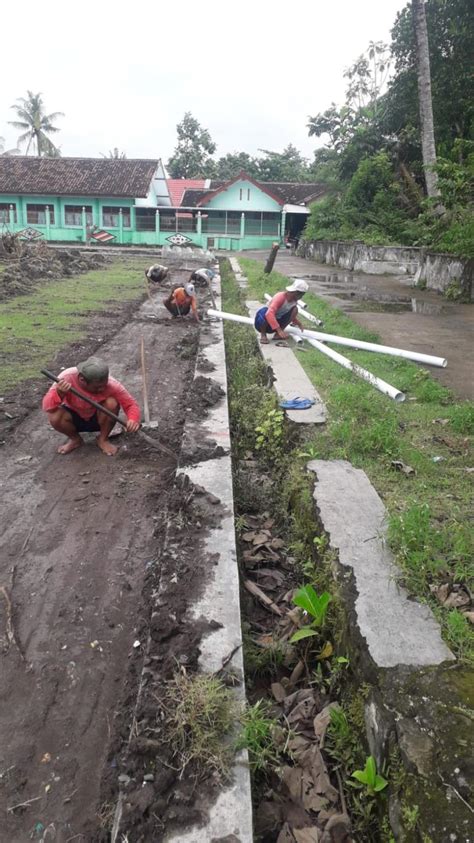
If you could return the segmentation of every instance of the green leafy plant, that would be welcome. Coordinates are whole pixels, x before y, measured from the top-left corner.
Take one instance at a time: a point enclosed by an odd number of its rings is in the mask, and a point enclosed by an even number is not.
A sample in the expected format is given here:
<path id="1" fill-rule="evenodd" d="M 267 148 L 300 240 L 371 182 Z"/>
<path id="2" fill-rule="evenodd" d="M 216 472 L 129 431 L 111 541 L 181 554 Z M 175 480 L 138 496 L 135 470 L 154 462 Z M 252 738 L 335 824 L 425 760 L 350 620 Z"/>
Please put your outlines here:
<path id="1" fill-rule="evenodd" d="M 291 643 L 295 643 L 301 639 L 313 636 L 318 635 L 318 630 L 323 624 L 326 616 L 328 605 L 331 599 L 331 595 L 327 592 L 323 592 L 319 597 L 314 589 L 310 584 L 299 589 L 296 593 L 293 599 L 294 604 L 303 609 L 312 619 L 309 625 L 298 630 L 294 634 L 291 639 Z"/>
<path id="2" fill-rule="evenodd" d="M 270 409 L 262 423 L 255 428 L 256 438 L 255 446 L 256 450 L 263 450 L 268 451 L 270 455 L 274 449 L 278 449 L 283 439 L 284 431 L 284 413 L 278 409 Z"/>
<path id="3" fill-rule="evenodd" d="M 367 756 L 364 770 L 355 770 L 352 774 L 352 778 L 355 778 L 360 784 L 365 785 L 366 791 L 368 795 L 373 796 L 384 789 L 388 784 L 387 780 L 377 773 L 376 763 L 373 756 Z"/>

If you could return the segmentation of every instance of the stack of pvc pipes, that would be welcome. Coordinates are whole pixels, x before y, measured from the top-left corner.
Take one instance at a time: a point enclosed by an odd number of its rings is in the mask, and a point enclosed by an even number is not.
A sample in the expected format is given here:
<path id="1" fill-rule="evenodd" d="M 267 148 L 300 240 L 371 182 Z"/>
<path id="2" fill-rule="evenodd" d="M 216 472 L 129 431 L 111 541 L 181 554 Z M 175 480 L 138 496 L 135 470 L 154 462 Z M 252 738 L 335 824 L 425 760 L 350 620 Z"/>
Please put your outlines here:
<path id="1" fill-rule="evenodd" d="M 305 329 L 303 333 L 298 329 L 290 326 L 284 330 L 292 336 L 305 339 L 322 353 L 371 384 L 382 393 L 387 395 L 397 402 L 405 401 L 405 395 L 394 387 L 374 375 L 322 343 L 329 342 L 378 353 L 382 353 L 415 361 L 421 363 L 445 368 L 447 364 L 447 359 L 373 343 Z M 215 310 L 208 310 L 209 315 L 223 319 L 253 326 L 254 322 L 252 318 Z M 266 294 L 265 299 L 271 298 Z"/>

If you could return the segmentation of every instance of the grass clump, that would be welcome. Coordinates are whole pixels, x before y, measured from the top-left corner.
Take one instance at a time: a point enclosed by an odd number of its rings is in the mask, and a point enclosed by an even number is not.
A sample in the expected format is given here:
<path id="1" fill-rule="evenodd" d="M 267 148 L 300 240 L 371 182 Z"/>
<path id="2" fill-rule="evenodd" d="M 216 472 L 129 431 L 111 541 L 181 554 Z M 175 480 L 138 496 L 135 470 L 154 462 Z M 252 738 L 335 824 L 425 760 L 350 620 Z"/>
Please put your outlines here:
<path id="1" fill-rule="evenodd" d="M 269 703 L 261 699 L 251 706 L 247 706 L 241 718 L 242 730 L 237 741 L 236 748 L 248 750 L 250 768 L 255 773 L 265 774 L 279 764 L 282 750 L 281 746 L 283 734 L 277 720 L 271 716 L 271 707 Z"/>
<path id="2" fill-rule="evenodd" d="M 191 764 L 195 773 L 198 778 L 213 774 L 222 779 L 227 778 L 232 757 L 230 734 L 236 718 L 236 705 L 232 692 L 215 676 L 202 674 L 190 675 L 184 672 L 175 675 L 167 687 L 164 703 L 167 719 L 168 740 L 182 771 Z"/>

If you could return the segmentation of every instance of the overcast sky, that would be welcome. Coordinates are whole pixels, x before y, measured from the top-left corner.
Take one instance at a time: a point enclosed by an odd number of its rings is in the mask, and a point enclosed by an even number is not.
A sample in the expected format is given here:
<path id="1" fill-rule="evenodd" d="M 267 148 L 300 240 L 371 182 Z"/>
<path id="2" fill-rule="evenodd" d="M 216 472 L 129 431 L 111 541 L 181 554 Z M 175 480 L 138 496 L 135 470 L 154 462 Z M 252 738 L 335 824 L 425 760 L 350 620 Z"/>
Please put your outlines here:
<path id="1" fill-rule="evenodd" d="M 367 47 L 369 40 L 389 40 L 396 13 L 407 4 L 401 0 L 286 0 L 234 0 L 233 4 L 215 0 L 168 2 L 161 0 L 118 0 L 114 3 L 23 0 L 2 7 L 2 82 L 0 88 L 0 132 L 9 147 L 15 145 L 18 132 L 7 123 L 15 118 L 10 106 L 28 90 L 42 91 L 47 111 L 64 111 L 65 117 L 56 121 L 62 131 L 52 138 L 61 148 L 63 156 L 98 156 L 116 146 L 130 157 L 162 157 L 166 163 L 176 143 L 176 125 L 188 109 L 211 133 L 219 156 L 236 150 L 256 154 L 259 147 L 280 151 L 291 142 L 310 158 L 317 143 L 307 135 L 306 119 L 329 106 L 332 100 L 341 105 L 345 90 L 344 69 Z"/>

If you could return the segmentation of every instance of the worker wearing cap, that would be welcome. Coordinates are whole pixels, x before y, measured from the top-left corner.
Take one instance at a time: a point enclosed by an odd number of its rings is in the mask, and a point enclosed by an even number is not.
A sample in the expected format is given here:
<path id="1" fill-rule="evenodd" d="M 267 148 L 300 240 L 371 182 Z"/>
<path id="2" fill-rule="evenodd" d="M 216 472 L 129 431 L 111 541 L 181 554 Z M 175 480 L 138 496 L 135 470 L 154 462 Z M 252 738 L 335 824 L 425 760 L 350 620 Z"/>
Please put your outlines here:
<path id="1" fill-rule="evenodd" d="M 48 415 L 49 422 L 54 429 L 68 437 L 66 443 L 58 448 L 58 453 L 67 454 L 84 444 L 80 432 L 98 432 L 97 445 L 106 455 L 114 456 L 118 449 L 108 439 L 115 421 L 105 414 L 94 409 L 89 403 L 70 392 L 72 386 L 117 415 L 121 407 L 127 416 L 127 431 L 134 434 L 140 427 L 140 410 L 138 404 L 119 381 L 109 376 L 109 366 L 99 357 L 91 357 L 75 367 L 64 370 L 61 374 L 59 381 L 52 386 L 44 397 L 42 404 L 43 409 Z"/>
<path id="2" fill-rule="evenodd" d="M 199 284 L 207 286 L 213 280 L 216 275 L 215 269 L 207 268 L 202 268 L 193 271 L 189 279 L 190 283 L 195 282 L 199 285 Z"/>
<path id="3" fill-rule="evenodd" d="M 284 329 L 290 324 L 295 325 L 303 331 L 303 326 L 298 318 L 297 302 L 308 291 L 308 284 L 302 280 L 295 280 L 291 285 L 287 286 L 285 290 L 276 294 L 267 305 L 259 309 L 255 316 L 255 327 L 260 333 L 260 343 L 268 343 L 267 333 L 276 333 L 280 339 L 285 340 L 288 336 Z"/>
<path id="4" fill-rule="evenodd" d="M 149 267 L 149 269 L 145 271 L 146 278 L 150 281 L 155 283 L 159 283 L 165 280 L 169 272 L 169 268 L 158 264 L 156 264 Z"/>
<path id="5" fill-rule="evenodd" d="M 185 316 L 192 310 L 195 320 L 199 322 L 194 284 L 189 282 L 183 285 L 185 286 L 177 287 L 163 302 L 164 305 L 174 318 L 178 316 Z"/>

